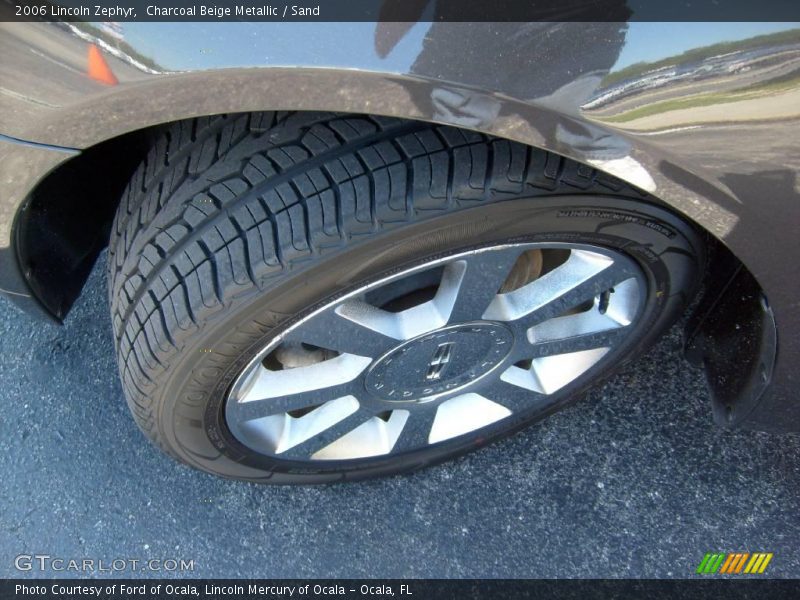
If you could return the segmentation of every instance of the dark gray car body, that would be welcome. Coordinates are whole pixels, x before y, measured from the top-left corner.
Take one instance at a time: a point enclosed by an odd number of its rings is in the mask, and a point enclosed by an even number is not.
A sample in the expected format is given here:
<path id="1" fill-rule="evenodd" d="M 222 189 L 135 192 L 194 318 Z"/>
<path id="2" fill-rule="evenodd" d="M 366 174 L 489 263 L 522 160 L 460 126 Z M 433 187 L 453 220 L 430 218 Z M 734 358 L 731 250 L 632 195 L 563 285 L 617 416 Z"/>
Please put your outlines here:
<path id="1" fill-rule="evenodd" d="M 707 368 L 718 422 L 775 431 L 800 431 L 797 364 L 800 357 L 800 242 L 800 181 L 800 31 L 797 24 L 685 23 L 418 23 L 127 23 L 117 27 L 38 23 L 0 23 L 0 291 L 26 310 L 59 321 L 66 315 L 103 243 L 122 187 L 147 148 L 151 133 L 164 123 L 204 115 L 261 110 L 318 110 L 376 114 L 444 123 L 519 141 L 597 167 L 649 192 L 718 242 L 704 299 L 697 308 L 689 330 L 691 354 Z M 87 50 L 92 44 L 100 50 L 117 83 L 88 76 Z"/>

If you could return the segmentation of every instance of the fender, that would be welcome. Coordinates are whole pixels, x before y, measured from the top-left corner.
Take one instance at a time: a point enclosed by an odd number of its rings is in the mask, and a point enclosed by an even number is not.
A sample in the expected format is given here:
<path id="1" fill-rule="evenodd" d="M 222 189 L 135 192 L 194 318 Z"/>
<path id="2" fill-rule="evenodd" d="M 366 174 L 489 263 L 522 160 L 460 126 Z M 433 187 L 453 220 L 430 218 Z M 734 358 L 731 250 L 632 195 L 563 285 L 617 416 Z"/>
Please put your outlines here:
<path id="1" fill-rule="evenodd" d="M 787 357 L 800 357 L 800 281 L 786 276 L 786 266 L 800 259 L 796 238 L 800 207 L 796 177 L 800 131 L 800 82 L 791 77 L 800 60 L 800 30 L 774 23 L 768 33 L 745 33 L 716 24 L 697 23 L 697 39 L 729 40 L 693 48 L 679 47 L 656 60 L 645 42 L 635 46 L 633 39 L 657 38 L 666 48 L 678 38 L 668 24 L 505 23 L 501 24 L 431 23 L 401 24 L 407 31 L 392 30 L 389 24 L 226 24 L 226 33 L 211 40 L 199 23 L 141 25 L 117 43 L 97 31 L 53 24 L 9 24 L 0 43 L 15 76 L 4 79 L 5 93 L 0 94 L 0 133 L 25 141 L 89 153 L 122 136 L 168 122 L 202 115 L 257 110 L 321 110 L 376 114 L 436 122 L 463 127 L 543 148 L 603 170 L 646 190 L 717 239 L 747 268 L 767 298 L 778 330 L 792 333 L 779 335 L 771 396 L 781 405 L 780 414 L 800 424 L 800 407 L 791 400 L 798 383 Z M 14 161 L 0 161 L 0 182 L 13 181 L 0 198 L 0 214 L 18 215 L 45 175 L 58 164 L 71 162 L 62 150 L 36 148 L 36 163 L 21 172 Z M 87 70 L 86 48 L 100 46 L 117 84 L 93 80 Z M 14 228 L 0 223 L 0 255 L 7 262 L 16 242 Z M 17 279 L 13 286 L 4 281 L 0 286 L 23 295 L 31 291 Z M 613 60 L 603 62 L 611 38 L 617 39 Z M 718 59 L 736 54 L 739 63 Z"/>

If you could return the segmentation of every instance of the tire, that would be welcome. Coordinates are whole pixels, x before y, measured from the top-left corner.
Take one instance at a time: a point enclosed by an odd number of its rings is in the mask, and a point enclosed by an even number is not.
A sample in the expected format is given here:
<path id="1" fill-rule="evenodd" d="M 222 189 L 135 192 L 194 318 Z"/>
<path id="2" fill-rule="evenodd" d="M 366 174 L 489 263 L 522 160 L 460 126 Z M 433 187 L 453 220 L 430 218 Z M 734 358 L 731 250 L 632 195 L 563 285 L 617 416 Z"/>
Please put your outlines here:
<path id="1" fill-rule="evenodd" d="M 276 484 L 348 481 L 403 472 L 440 462 L 509 435 L 555 411 L 644 349 L 681 314 L 702 275 L 704 251 L 700 235 L 650 197 L 603 173 L 544 151 L 450 127 L 376 117 L 315 113 L 256 113 L 189 120 L 172 125 L 156 143 L 126 189 L 112 228 L 108 267 L 110 303 L 119 368 L 127 402 L 141 430 L 168 454 L 194 467 L 224 477 Z M 254 450 L 229 428 L 226 400 L 246 369 L 260 360 L 272 340 L 355 290 L 459 253 L 477 253 L 511 243 L 527 248 L 588 248 L 610 253 L 636 266 L 643 292 L 634 326 L 600 363 L 548 397 L 548 404 L 521 411 L 474 431 L 408 452 L 348 460 L 289 461 Z"/>

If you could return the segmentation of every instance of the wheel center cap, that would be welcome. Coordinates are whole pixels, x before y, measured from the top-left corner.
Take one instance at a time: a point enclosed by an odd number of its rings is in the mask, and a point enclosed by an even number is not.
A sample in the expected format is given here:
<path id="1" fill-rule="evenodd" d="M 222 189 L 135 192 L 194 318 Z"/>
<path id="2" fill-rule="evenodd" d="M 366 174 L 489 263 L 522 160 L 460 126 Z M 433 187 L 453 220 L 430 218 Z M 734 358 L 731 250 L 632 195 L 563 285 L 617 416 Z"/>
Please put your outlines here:
<path id="1" fill-rule="evenodd" d="M 513 345 L 513 335 L 510 329 L 498 323 L 488 322 L 478 322 L 441 328 L 404 342 L 375 361 L 367 373 L 365 383 L 367 390 L 380 399 L 392 402 L 427 402 L 465 387 L 490 372 L 502 362 L 509 353 Z"/>

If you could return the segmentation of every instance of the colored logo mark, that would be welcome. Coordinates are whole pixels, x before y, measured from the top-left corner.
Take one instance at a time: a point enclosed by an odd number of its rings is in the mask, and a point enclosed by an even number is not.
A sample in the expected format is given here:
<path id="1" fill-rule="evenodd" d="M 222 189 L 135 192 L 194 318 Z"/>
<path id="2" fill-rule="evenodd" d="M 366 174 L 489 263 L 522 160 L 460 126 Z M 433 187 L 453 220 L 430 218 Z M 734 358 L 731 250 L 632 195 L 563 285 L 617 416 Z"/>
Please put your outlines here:
<path id="1" fill-rule="evenodd" d="M 767 567 L 773 557 L 773 553 L 706 553 L 696 570 L 697 574 L 763 574 Z"/>

